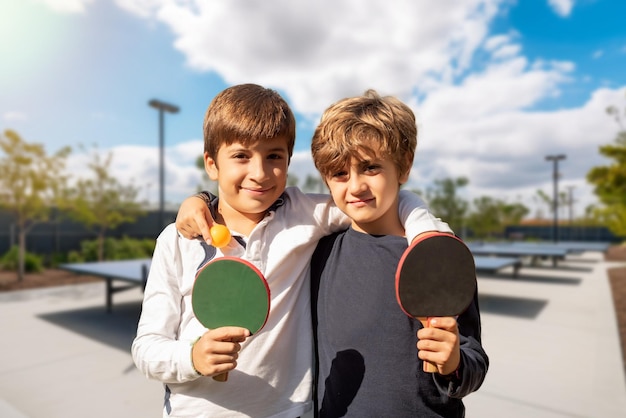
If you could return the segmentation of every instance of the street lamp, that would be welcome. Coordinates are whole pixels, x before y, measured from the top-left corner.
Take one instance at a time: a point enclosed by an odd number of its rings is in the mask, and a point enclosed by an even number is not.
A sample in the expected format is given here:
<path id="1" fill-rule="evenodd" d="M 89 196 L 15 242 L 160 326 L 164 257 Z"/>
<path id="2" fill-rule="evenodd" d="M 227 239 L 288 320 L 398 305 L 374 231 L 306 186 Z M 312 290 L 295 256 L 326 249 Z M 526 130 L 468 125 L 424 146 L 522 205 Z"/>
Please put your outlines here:
<path id="1" fill-rule="evenodd" d="M 151 99 L 148 104 L 159 111 L 159 228 L 164 227 L 164 112 L 175 113 L 179 112 L 179 107 L 155 99 Z"/>
<path id="2" fill-rule="evenodd" d="M 544 158 L 548 161 L 553 161 L 553 208 L 554 212 L 553 229 L 552 233 L 554 243 L 558 242 L 558 179 L 559 175 L 558 170 L 558 161 L 566 158 L 565 154 L 559 154 L 557 155 L 549 155 Z"/>

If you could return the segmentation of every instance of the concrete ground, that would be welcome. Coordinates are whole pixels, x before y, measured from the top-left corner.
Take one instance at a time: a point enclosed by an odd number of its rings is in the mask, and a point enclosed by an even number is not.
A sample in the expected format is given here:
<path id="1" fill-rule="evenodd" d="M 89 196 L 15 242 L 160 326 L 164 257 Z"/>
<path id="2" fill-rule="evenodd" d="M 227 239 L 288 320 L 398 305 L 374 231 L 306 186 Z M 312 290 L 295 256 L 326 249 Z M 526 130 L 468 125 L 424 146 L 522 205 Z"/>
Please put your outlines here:
<path id="1" fill-rule="evenodd" d="M 507 271 L 497 276 L 479 277 L 479 289 L 483 326 L 483 344 L 490 356 L 491 366 L 483 388 L 465 399 L 467 417 L 494 418 L 546 418 L 569 417 L 606 418 L 626 416 L 626 382 L 612 299 L 606 269 L 621 264 L 604 262 L 600 254 L 587 253 L 557 267 L 523 267 L 515 280 Z M 112 314 L 106 314 L 104 307 L 104 283 L 97 283 L 0 294 L 0 417 L 5 418 L 161 417 L 162 385 L 142 377 L 134 366 L 129 352 L 140 310 L 141 292 L 137 289 L 115 294 Z"/>

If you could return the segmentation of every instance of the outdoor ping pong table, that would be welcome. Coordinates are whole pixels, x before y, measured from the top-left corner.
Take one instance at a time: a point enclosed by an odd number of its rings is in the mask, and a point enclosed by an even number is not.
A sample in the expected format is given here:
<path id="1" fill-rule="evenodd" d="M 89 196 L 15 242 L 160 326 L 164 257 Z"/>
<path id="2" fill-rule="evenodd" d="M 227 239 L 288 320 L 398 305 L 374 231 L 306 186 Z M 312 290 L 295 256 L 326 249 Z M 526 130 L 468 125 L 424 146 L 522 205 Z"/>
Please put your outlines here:
<path id="1" fill-rule="evenodd" d="M 553 248 L 563 249 L 572 254 L 580 254 L 586 252 L 598 252 L 605 253 L 612 244 L 608 242 L 588 242 L 566 241 L 550 242 L 546 241 L 532 242 L 516 242 L 518 241 L 509 243 L 509 245 L 518 247 Z"/>
<path id="2" fill-rule="evenodd" d="M 60 264 L 58 268 L 75 273 L 103 278 L 106 282 L 106 306 L 107 312 L 111 312 L 112 308 L 112 300 L 113 294 L 122 291 L 139 286 L 145 287 L 151 263 L 151 258 L 141 259 L 95 262 L 75 263 Z M 112 285 L 114 280 L 127 282 L 125 285 L 116 286 Z"/>
<path id="3" fill-rule="evenodd" d="M 513 272 L 512 273 L 513 277 L 516 277 L 520 268 L 521 268 L 522 262 L 519 258 L 511 257 L 480 256 L 474 255 L 475 266 L 477 274 L 480 273 L 495 274 L 508 267 L 512 267 Z"/>
<path id="4" fill-rule="evenodd" d="M 564 260 L 569 251 L 568 249 L 557 247 L 548 247 L 541 245 L 524 245 L 500 244 L 484 244 L 468 243 L 469 250 L 476 256 L 512 257 L 517 258 L 530 258 L 533 262 L 538 259 L 543 258 L 548 258 L 552 260 L 552 263 L 556 268 L 558 260 Z"/>

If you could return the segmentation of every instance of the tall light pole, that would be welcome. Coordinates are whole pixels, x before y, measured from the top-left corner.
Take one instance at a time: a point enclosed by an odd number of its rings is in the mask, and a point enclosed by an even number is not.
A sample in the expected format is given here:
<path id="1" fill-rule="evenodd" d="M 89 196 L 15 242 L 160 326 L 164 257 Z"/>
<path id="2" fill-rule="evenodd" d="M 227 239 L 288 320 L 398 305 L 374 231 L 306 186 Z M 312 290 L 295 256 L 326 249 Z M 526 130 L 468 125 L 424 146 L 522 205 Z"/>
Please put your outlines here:
<path id="1" fill-rule="evenodd" d="M 575 201 L 574 197 L 573 196 L 573 189 L 576 187 L 573 185 L 569 185 L 568 187 L 567 185 L 568 192 L 568 196 L 569 216 L 569 222 L 570 226 L 572 225 L 573 221 L 573 208 Z"/>
<path id="2" fill-rule="evenodd" d="M 553 209 L 554 213 L 553 228 L 552 234 L 554 243 L 558 242 L 558 179 L 559 175 L 558 170 L 558 161 L 566 158 L 565 154 L 559 154 L 557 155 L 549 155 L 544 158 L 548 161 L 553 161 Z"/>
<path id="3" fill-rule="evenodd" d="M 164 224 L 164 112 L 175 113 L 179 112 L 179 107 L 155 99 L 151 99 L 148 104 L 159 111 L 159 228 L 163 228 Z"/>

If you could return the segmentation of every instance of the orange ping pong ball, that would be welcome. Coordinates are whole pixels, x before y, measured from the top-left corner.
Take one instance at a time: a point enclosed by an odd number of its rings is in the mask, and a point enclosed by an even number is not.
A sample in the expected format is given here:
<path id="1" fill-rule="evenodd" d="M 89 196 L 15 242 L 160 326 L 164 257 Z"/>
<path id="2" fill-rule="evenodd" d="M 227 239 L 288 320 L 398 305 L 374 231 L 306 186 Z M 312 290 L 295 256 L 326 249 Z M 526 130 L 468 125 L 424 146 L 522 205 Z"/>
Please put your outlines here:
<path id="1" fill-rule="evenodd" d="M 220 248 L 225 246 L 229 243 L 231 239 L 231 235 L 229 230 L 226 226 L 219 224 L 214 224 L 209 230 L 211 237 L 213 246 Z"/>

